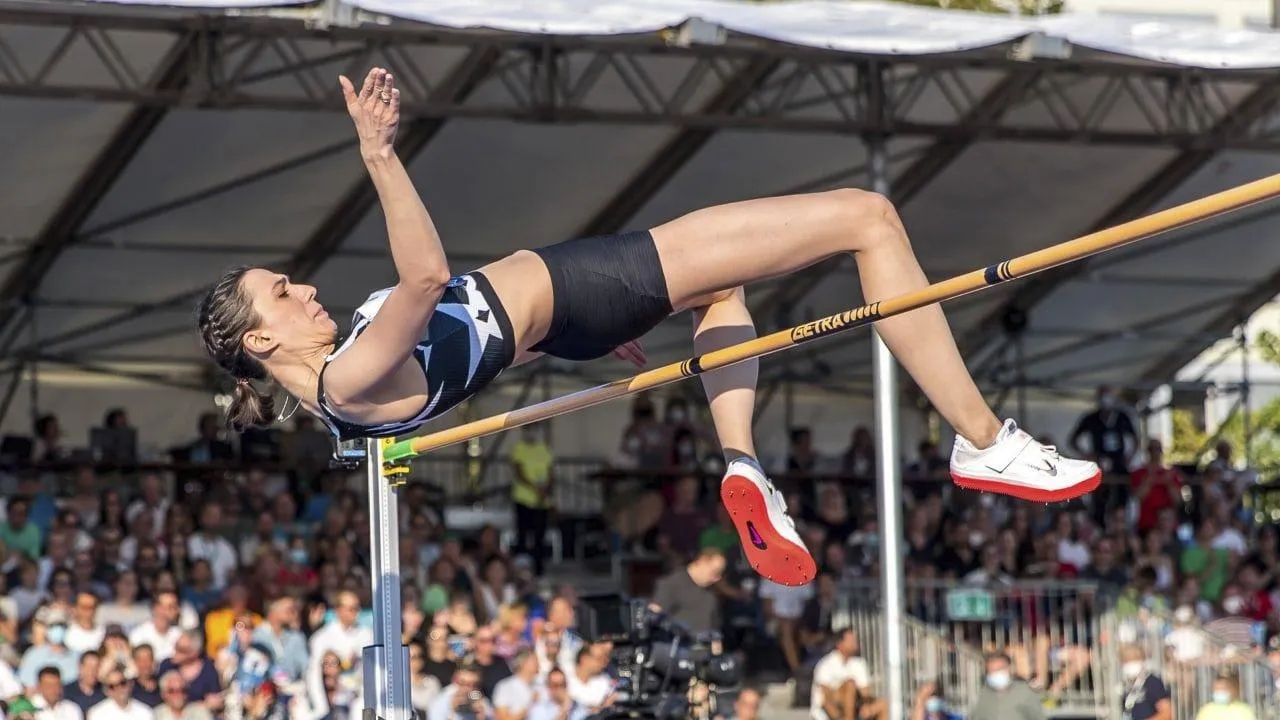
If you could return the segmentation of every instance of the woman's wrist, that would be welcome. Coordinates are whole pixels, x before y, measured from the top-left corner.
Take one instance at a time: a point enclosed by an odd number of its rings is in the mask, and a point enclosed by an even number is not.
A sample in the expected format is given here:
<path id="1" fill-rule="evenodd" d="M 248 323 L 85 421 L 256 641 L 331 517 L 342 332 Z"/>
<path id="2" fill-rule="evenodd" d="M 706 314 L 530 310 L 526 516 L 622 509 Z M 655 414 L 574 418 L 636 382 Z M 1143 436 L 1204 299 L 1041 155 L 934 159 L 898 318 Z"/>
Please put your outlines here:
<path id="1" fill-rule="evenodd" d="M 390 143 L 385 143 L 380 145 L 371 147 L 361 146 L 361 155 L 366 164 L 375 164 L 384 163 L 397 157 L 395 152 L 394 145 Z"/>

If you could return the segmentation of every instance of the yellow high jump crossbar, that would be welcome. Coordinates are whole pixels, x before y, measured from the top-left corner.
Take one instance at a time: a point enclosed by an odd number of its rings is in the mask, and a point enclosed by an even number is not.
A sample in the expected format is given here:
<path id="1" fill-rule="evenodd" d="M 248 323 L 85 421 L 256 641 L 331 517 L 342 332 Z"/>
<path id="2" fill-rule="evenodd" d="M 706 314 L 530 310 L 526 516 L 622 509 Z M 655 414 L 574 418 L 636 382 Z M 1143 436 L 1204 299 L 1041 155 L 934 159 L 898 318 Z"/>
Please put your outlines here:
<path id="1" fill-rule="evenodd" d="M 437 449 L 569 413 L 660 386 L 870 324 L 932 304 L 950 300 L 1011 280 L 1072 262 L 1247 207 L 1280 196 L 1280 173 L 1009 260 L 932 284 L 924 289 L 851 309 L 686 360 L 642 372 L 637 375 L 419 437 L 394 442 L 383 447 L 382 462 L 389 463 L 402 462 Z"/>

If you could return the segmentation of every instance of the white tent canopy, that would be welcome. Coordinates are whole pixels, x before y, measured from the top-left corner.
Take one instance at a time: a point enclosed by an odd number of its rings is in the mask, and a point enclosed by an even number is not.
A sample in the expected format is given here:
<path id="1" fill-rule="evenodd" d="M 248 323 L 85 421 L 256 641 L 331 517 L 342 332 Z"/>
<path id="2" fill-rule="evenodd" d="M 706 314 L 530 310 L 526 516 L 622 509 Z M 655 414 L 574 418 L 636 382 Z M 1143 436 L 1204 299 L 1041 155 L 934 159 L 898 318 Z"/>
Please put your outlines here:
<path id="1" fill-rule="evenodd" d="M 886 126 L 890 182 L 918 254 L 933 280 L 1013 257 L 1148 212 L 1280 171 L 1274 120 L 1279 94 L 1280 34 L 1071 16 L 1013 19 L 871 2 L 742 3 L 722 1 L 361 0 L 338 8 L 328 3 L 105 2 L 0 4 L 0 130 L 15 141 L 0 159 L 0 347 L 11 360 L 21 353 L 89 371 L 128 371 L 196 387 L 203 360 L 192 329 L 191 308 L 200 288 L 231 263 L 304 264 L 327 306 L 345 312 L 394 279 L 379 212 L 371 202 L 333 79 L 376 62 L 397 68 L 416 119 L 402 131 L 417 142 L 407 161 L 460 273 L 502 254 L 595 230 L 645 227 L 710 204 L 778 193 L 868 184 L 866 133 L 879 127 L 857 95 L 858 64 L 884 69 L 893 103 Z M 1001 307 L 1012 301 L 1030 313 L 1022 371 L 1043 400 L 1080 395 L 1099 382 L 1142 387 L 1162 382 L 1280 289 L 1280 216 L 1268 205 L 1099 257 L 1093 263 L 993 288 L 947 306 L 952 326 L 980 378 L 995 387 L 1017 370 L 1002 358 Z M 784 280 L 747 289 L 763 330 L 860 303 L 856 273 L 847 261 L 796 286 Z M 869 336 L 856 333 L 771 358 L 763 373 L 766 382 L 785 373 L 842 397 L 869 387 Z M 677 361 L 690 353 L 688 320 L 676 318 L 645 339 L 654 361 Z M 1008 56 L 1029 36 L 1067 40 L 1072 56 L 1019 62 Z M 558 54 L 561 87 L 539 106 L 534 47 Z M 722 45 L 686 45 L 672 32 L 692 17 L 726 31 Z M 626 369 L 606 362 L 586 368 L 592 380 L 616 377 Z"/>

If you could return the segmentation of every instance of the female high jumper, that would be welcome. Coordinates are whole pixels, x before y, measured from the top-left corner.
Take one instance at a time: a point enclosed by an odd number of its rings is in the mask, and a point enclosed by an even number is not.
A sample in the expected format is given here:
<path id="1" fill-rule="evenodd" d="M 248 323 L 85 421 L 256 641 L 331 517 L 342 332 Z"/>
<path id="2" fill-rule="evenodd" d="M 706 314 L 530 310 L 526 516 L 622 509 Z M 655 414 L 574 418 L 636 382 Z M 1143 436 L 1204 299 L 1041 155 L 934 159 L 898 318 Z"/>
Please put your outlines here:
<path id="1" fill-rule="evenodd" d="M 389 72 L 375 67 L 358 92 L 345 76 L 339 80 L 360 141 L 361 153 L 383 209 L 398 285 L 374 292 L 357 311 L 346 339 L 318 302 L 315 288 L 262 268 L 236 268 L 224 274 L 198 307 L 198 324 L 205 350 L 238 382 L 227 416 L 233 429 L 271 422 L 273 402 L 250 382 L 271 379 L 341 439 L 408 435 L 484 388 L 506 368 L 546 355 L 581 362 L 612 354 L 642 367 L 646 360 L 637 340 L 674 312 L 692 310 L 695 353 L 706 353 L 757 337 L 741 286 L 791 273 L 840 253 L 853 253 L 868 302 L 921 289 L 928 284 L 893 205 L 880 195 L 852 189 L 744 201 L 700 210 L 645 231 L 573 240 L 534 250 L 522 250 L 467 274 L 452 275 L 438 233 L 393 146 L 399 118 L 399 93 Z M 1094 463 L 1064 458 L 1009 422 L 998 421 L 967 372 L 940 307 L 933 305 L 875 323 L 889 348 L 957 433 L 950 465 L 953 478 L 963 486 L 1044 502 L 1074 498 L 1096 487 L 1101 473 Z M 749 361 L 701 375 L 727 467 L 720 491 L 753 569 L 769 579 L 792 586 L 812 581 L 816 567 L 775 489 L 758 464 L 751 430 L 758 363 Z"/>

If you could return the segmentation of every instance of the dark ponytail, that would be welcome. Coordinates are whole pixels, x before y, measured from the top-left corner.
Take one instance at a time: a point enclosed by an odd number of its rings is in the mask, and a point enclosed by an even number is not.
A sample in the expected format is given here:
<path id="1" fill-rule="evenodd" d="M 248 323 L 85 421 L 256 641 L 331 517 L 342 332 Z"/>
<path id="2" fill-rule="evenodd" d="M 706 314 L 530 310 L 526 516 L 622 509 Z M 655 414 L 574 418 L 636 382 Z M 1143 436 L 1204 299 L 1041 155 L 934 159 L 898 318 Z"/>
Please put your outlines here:
<path id="1" fill-rule="evenodd" d="M 239 433 L 248 427 L 268 425 L 272 420 L 274 413 L 274 399 L 268 394 L 259 393 L 248 380 L 240 379 L 237 383 L 227 410 L 227 421 L 229 426 Z"/>
<path id="2" fill-rule="evenodd" d="M 251 299 L 240 284 L 249 267 L 237 267 L 225 273 L 202 300 L 197 310 L 197 323 L 204 349 L 218 365 L 237 380 L 226 416 L 227 424 L 238 432 L 252 426 L 265 426 L 272 420 L 274 402 L 271 396 L 255 389 L 251 381 L 269 379 L 265 366 L 257 359 L 247 353 L 243 345 L 243 336 L 261 323 L 253 307 Z"/>

